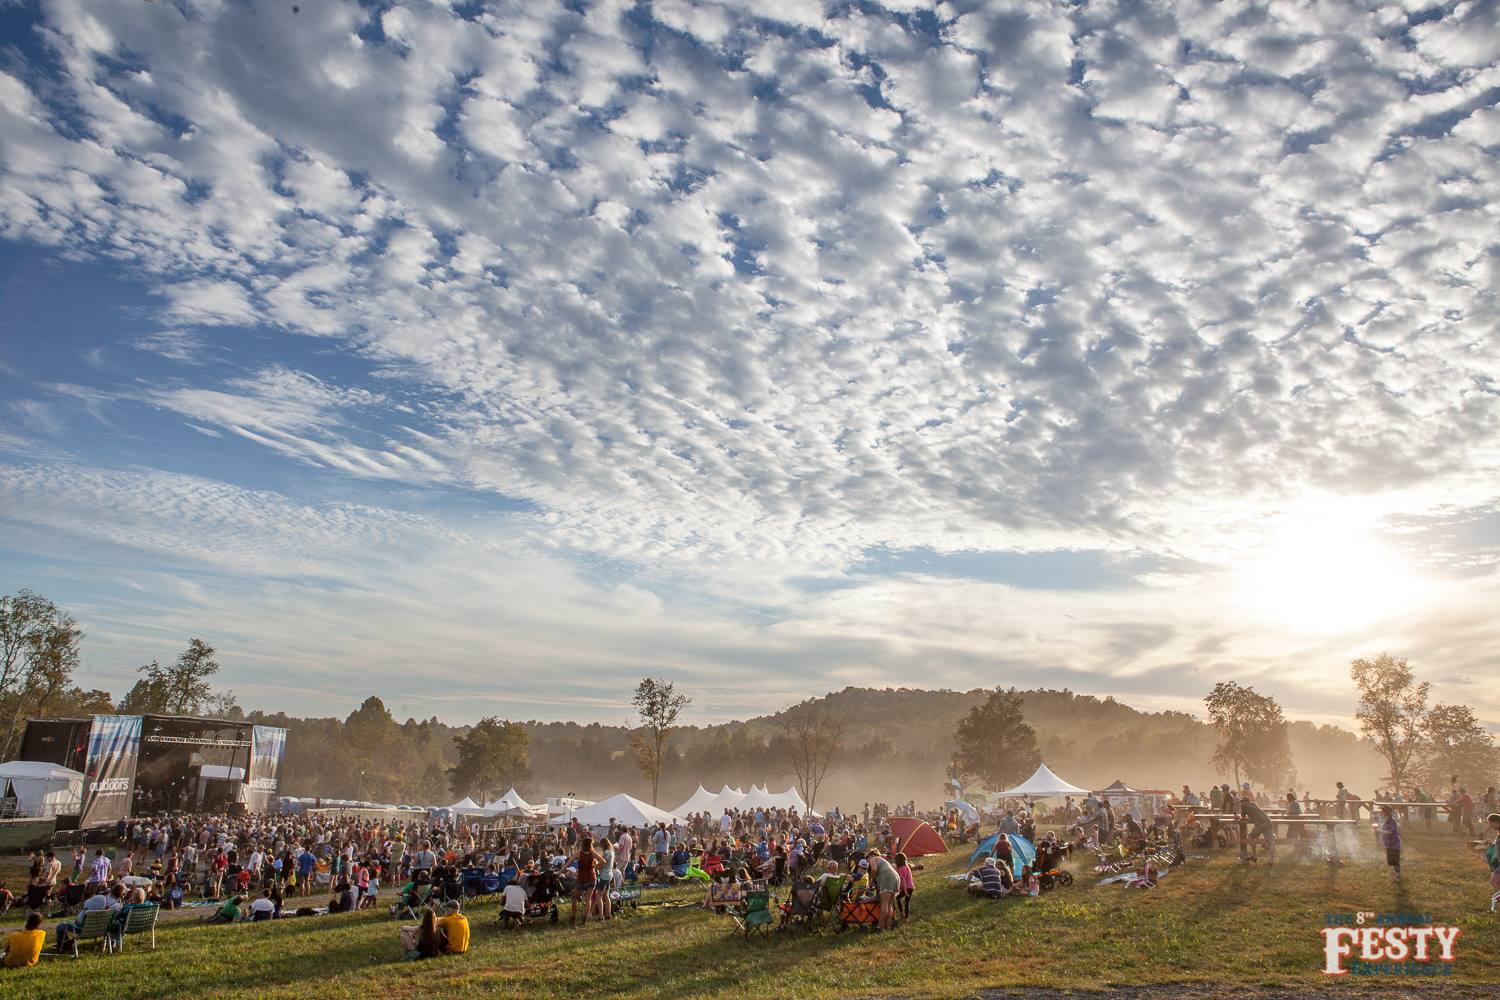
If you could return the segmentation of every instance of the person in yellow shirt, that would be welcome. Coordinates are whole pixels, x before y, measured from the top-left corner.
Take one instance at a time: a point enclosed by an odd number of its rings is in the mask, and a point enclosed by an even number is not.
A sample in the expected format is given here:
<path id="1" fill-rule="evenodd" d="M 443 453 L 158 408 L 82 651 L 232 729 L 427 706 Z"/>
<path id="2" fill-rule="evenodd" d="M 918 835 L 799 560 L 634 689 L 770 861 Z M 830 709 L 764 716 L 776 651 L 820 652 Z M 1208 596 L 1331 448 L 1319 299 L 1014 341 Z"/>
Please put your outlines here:
<path id="1" fill-rule="evenodd" d="M 2 964 L 7 968 L 19 968 L 37 964 L 43 949 L 46 931 L 41 927 L 42 917 L 41 912 L 33 912 L 28 915 L 23 929 L 9 935 L 6 941 L 6 948 Z M 467 945 L 467 928 L 465 928 L 465 945 Z"/>
<path id="2" fill-rule="evenodd" d="M 470 941 L 470 927 L 466 917 L 459 909 L 459 904 L 453 900 L 444 905 L 444 916 L 437 921 L 438 927 L 444 941 L 443 952 L 449 954 L 462 954 L 468 950 Z"/>

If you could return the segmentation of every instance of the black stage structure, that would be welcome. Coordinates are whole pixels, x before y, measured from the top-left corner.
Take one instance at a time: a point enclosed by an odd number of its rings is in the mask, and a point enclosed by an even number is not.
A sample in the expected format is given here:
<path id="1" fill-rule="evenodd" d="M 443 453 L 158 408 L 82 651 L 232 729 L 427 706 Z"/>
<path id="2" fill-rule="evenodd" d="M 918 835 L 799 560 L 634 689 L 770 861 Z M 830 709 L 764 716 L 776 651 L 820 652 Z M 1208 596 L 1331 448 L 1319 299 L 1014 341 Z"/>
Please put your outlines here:
<path id="1" fill-rule="evenodd" d="M 286 730 L 237 720 L 148 714 L 139 716 L 103 715 L 87 719 L 28 719 L 20 759 L 51 762 L 81 771 L 86 775 L 80 827 L 109 824 L 132 815 L 171 811 L 208 812 L 266 811 L 278 794 L 279 772 L 285 749 Z"/>

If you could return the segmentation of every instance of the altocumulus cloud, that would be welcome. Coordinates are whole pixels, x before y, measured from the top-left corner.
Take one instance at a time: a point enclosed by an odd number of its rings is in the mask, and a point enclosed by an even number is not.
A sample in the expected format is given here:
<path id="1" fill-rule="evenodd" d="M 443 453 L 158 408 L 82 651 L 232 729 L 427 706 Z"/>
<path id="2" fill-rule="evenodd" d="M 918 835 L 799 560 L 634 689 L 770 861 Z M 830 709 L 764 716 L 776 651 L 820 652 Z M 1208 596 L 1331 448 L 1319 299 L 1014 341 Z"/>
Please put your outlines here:
<path id="1" fill-rule="evenodd" d="M 0 232 L 12 240 L 130 264 L 160 292 L 162 335 L 136 342 L 182 364 L 214 327 L 254 327 L 319 342 L 379 367 L 381 386 L 335 385 L 289 368 L 272 352 L 223 384 L 114 385 L 113 393 L 353 478 L 456 487 L 527 504 L 506 529 L 538 546 L 633 564 L 658 594 L 697 588 L 765 616 L 759 631 L 829 667 L 899 678 L 912 657 L 948 656 L 955 685 L 1066 659 L 1090 677 L 1189 676 L 1212 622 L 1133 603 L 1091 609 L 1122 627 L 1069 633 L 1057 603 L 1034 609 L 1040 623 L 983 624 L 1012 589 L 907 578 L 870 583 L 846 576 L 874 548 L 962 551 L 1089 549 L 1225 563 L 1243 552 L 1260 518 L 1311 490 L 1381 499 L 1383 515 L 1477 508 L 1493 500 L 1500 434 L 1496 218 L 1500 22 L 1495 3 L 1290 6 L 1211 3 L 669 3 L 408 5 L 44 4 L 31 53 L 0 70 Z M 849 585 L 808 596 L 792 580 L 809 573 Z M 1285 647 L 1233 654 L 1267 671 Z M 361 444 L 363 420 L 404 447 Z M 937 599 L 945 603 L 895 627 L 887 617 Z M 1164 619 L 1150 629 L 1124 627 L 1145 612 Z M 953 629 L 981 637 L 954 650 Z"/>

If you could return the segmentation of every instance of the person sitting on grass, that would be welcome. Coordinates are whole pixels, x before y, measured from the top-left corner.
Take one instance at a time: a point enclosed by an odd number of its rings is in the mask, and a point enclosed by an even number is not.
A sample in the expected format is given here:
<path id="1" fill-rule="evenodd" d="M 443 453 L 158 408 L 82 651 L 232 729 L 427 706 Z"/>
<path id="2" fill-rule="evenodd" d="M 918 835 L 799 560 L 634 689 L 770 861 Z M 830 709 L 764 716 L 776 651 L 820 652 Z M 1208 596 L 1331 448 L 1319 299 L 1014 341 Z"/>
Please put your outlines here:
<path id="1" fill-rule="evenodd" d="M 442 941 L 442 951 L 446 954 L 462 954 L 468 951 L 470 940 L 470 926 L 466 917 L 461 911 L 459 902 L 451 900 L 444 904 L 444 915 L 436 921 Z"/>
<path id="2" fill-rule="evenodd" d="M 9 968 L 20 968 L 37 964 L 41 955 L 45 939 L 45 932 L 42 928 L 42 913 L 34 911 L 28 914 L 23 929 L 12 933 L 6 939 L 6 946 L 3 959 L 0 959 L 0 967 Z"/>
<path id="3" fill-rule="evenodd" d="M 980 867 L 969 872 L 970 883 L 968 889 L 970 894 L 986 898 L 1000 898 L 1009 892 L 1013 879 L 1008 868 L 1001 868 L 993 856 L 984 860 Z"/>
<path id="4" fill-rule="evenodd" d="M 329 903 L 328 908 L 328 913 L 341 913 L 353 911 L 357 905 L 355 894 L 349 882 L 342 877 L 336 885 L 334 894 Z"/>
<path id="5" fill-rule="evenodd" d="M 276 913 L 277 906 L 272 897 L 273 888 L 269 886 L 262 890 L 262 895 L 253 901 L 250 906 L 250 921 L 261 921 L 273 919 Z"/>
<path id="6" fill-rule="evenodd" d="M 245 896 L 234 896 L 226 900 L 207 920 L 206 923 L 234 923 L 243 919 L 242 907 L 245 900 Z"/>

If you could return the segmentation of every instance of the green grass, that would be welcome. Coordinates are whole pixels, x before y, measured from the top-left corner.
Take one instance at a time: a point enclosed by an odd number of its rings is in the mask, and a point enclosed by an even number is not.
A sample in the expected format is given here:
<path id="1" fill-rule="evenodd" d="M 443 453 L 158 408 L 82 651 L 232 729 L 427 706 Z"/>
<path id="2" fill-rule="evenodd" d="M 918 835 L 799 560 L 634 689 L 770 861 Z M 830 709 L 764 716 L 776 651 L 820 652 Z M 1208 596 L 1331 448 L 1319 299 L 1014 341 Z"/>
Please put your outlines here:
<path id="1" fill-rule="evenodd" d="M 475 941 L 468 955 L 423 962 L 401 961 L 396 922 L 382 912 L 299 919 L 232 927 L 208 926 L 177 916 L 161 927 L 155 955 L 133 938 L 124 955 L 58 959 L 1 978 L 7 998 L 133 997 L 183 996 L 304 998 L 511 995 L 541 998 L 592 995 L 743 997 L 962 996 L 988 987 L 1041 986 L 1100 989 L 1116 985 L 1202 983 L 1320 987 L 1320 931 L 1325 913 L 1361 910 L 1419 912 L 1463 926 L 1455 975 L 1433 985 L 1500 986 L 1500 951 L 1482 860 L 1449 835 L 1411 833 L 1407 839 L 1408 883 L 1398 891 L 1375 853 L 1338 870 L 1318 861 L 1241 866 L 1231 852 L 1215 852 L 1174 872 L 1152 891 L 1093 886 L 1093 874 L 1037 900 L 977 901 L 948 886 L 942 876 L 961 869 L 967 853 L 932 859 L 920 874 L 912 921 L 894 934 L 855 932 L 746 942 L 731 935 L 731 922 L 696 908 L 645 908 L 612 922 L 573 930 L 564 925 L 501 933 L 495 926 L 492 901 L 469 906 Z M 1391 986 L 1391 981 L 1369 976 L 1369 982 L 1341 981 L 1341 990 Z M 698 898 L 699 893 L 673 889 L 669 898 Z M 1403 989 L 1424 982 L 1402 978 Z"/>

